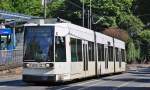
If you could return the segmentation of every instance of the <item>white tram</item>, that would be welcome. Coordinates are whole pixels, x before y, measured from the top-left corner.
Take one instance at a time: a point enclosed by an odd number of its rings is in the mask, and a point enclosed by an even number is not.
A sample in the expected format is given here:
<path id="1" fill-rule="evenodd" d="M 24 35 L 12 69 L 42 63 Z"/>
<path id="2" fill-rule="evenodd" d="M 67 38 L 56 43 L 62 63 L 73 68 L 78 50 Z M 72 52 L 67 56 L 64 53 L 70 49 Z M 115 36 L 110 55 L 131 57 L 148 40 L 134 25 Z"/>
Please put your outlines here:
<path id="1" fill-rule="evenodd" d="M 113 73 L 124 72 L 126 69 L 125 46 L 125 42 L 122 41 L 103 34 L 98 32 L 95 32 L 86 28 L 69 23 L 49 23 L 45 20 L 41 20 L 37 23 L 31 23 L 25 24 L 24 46 L 23 71 L 23 81 L 27 82 L 31 82 L 46 81 L 50 82 L 67 81 L 75 79 L 83 78 L 100 75 Z"/>

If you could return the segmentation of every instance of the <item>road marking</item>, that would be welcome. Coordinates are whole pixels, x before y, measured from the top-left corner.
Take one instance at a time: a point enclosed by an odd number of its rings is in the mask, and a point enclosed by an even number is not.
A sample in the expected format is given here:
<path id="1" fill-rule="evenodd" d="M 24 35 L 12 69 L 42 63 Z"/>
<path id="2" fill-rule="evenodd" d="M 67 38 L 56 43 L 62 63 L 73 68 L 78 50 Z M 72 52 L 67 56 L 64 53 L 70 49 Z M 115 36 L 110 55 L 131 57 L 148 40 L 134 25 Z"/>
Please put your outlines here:
<path id="1" fill-rule="evenodd" d="M 84 88 L 77 89 L 77 90 L 81 90 L 86 89 L 90 87 L 94 86 L 98 84 L 102 84 L 107 83 L 107 81 L 103 81 L 103 82 L 93 84 Z M 111 78 L 113 78 L 117 79 L 119 78 L 118 77 L 118 76 L 111 76 Z M 116 78 L 114 77 L 117 77 L 118 78 Z M 109 76 L 109 78 L 110 78 L 110 77 Z"/>
<path id="2" fill-rule="evenodd" d="M 74 87 L 80 85 L 82 85 L 94 82 L 99 81 L 99 79 L 97 80 L 91 81 L 83 83 L 81 83 L 70 86 L 58 89 L 55 90 L 62 90 Z"/>
<path id="3" fill-rule="evenodd" d="M 102 82 L 93 84 L 89 86 L 82 88 L 76 90 L 81 90 L 86 89 L 90 87 L 94 86 L 98 84 L 102 84 L 107 82 L 105 81 Z"/>
<path id="4" fill-rule="evenodd" d="M 55 89 L 58 90 L 62 90 L 74 87 L 79 85 L 79 86 L 90 83 L 98 81 L 102 81 L 102 79 L 98 79 L 96 80 L 83 83 L 79 83 L 71 86 L 67 86 L 63 88 Z M 123 76 L 121 75 L 117 75 L 115 76 L 111 76 L 108 78 L 113 78 L 117 77 L 118 79 L 118 76 Z M 95 85 L 97 84 L 92 84 L 94 85 L 87 86 L 90 87 Z M 102 82 L 98 84 L 101 84 L 105 82 L 105 81 Z M 78 90 L 80 90 L 79 88 Z M 84 89 L 84 88 L 83 87 L 83 89 Z"/>
<path id="5" fill-rule="evenodd" d="M 132 80 L 128 82 L 124 83 L 113 89 L 113 90 L 117 90 L 122 87 L 127 85 L 132 82 L 136 80 L 135 79 L 133 80 Z"/>

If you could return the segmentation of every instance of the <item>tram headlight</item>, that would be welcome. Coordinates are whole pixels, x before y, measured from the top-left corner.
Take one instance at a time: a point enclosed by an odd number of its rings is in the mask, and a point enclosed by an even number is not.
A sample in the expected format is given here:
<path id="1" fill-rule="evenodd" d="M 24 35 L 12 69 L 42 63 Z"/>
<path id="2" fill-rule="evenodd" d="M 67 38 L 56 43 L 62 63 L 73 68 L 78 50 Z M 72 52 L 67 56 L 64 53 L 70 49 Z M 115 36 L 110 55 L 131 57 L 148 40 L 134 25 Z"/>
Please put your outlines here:
<path id="1" fill-rule="evenodd" d="M 26 63 L 25 64 L 24 62 L 23 67 L 26 68 L 30 67 L 30 64 Z"/>
<path id="2" fill-rule="evenodd" d="M 48 68 L 53 68 L 54 66 L 54 64 L 52 63 L 49 63 L 45 64 L 45 67 Z"/>
<path id="3" fill-rule="evenodd" d="M 30 64 L 26 64 L 27 67 L 30 67 Z"/>
<path id="4" fill-rule="evenodd" d="M 50 67 L 50 64 L 45 64 L 45 65 L 47 68 Z"/>

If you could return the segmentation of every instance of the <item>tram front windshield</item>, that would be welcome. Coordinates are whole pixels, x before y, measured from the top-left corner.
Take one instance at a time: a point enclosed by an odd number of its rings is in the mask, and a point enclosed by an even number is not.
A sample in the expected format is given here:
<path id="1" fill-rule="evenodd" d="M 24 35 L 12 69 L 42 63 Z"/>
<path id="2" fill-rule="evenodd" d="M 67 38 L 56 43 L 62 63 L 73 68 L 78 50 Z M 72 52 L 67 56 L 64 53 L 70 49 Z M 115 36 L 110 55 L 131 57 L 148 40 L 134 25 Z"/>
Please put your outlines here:
<path id="1" fill-rule="evenodd" d="M 25 28 L 24 44 L 24 61 L 42 62 L 53 62 L 54 58 L 53 59 L 54 55 L 54 27 L 52 26 L 29 26 Z"/>

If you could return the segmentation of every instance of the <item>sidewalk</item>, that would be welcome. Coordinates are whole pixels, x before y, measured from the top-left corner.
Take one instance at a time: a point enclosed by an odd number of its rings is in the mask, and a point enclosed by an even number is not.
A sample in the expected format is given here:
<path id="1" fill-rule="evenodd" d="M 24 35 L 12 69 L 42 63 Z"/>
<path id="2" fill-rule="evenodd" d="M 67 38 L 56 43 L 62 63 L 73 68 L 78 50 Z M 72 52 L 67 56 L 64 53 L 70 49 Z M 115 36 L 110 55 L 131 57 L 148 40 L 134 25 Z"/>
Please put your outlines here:
<path id="1" fill-rule="evenodd" d="M 0 83 L 3 82 L 9 81 L 12 80 L 21 80 L 22 78 L 22 76 L 20 75 L 9 75 L 5 76 L 0 76 Z"/>
<path id="2" fill-rule="evenodd" d="M 0 71 L 0 77 L 12 75 L 21 75 L 22 73 L 22 67 L 20 67 L 16 68 L 7 70 Z"/>

